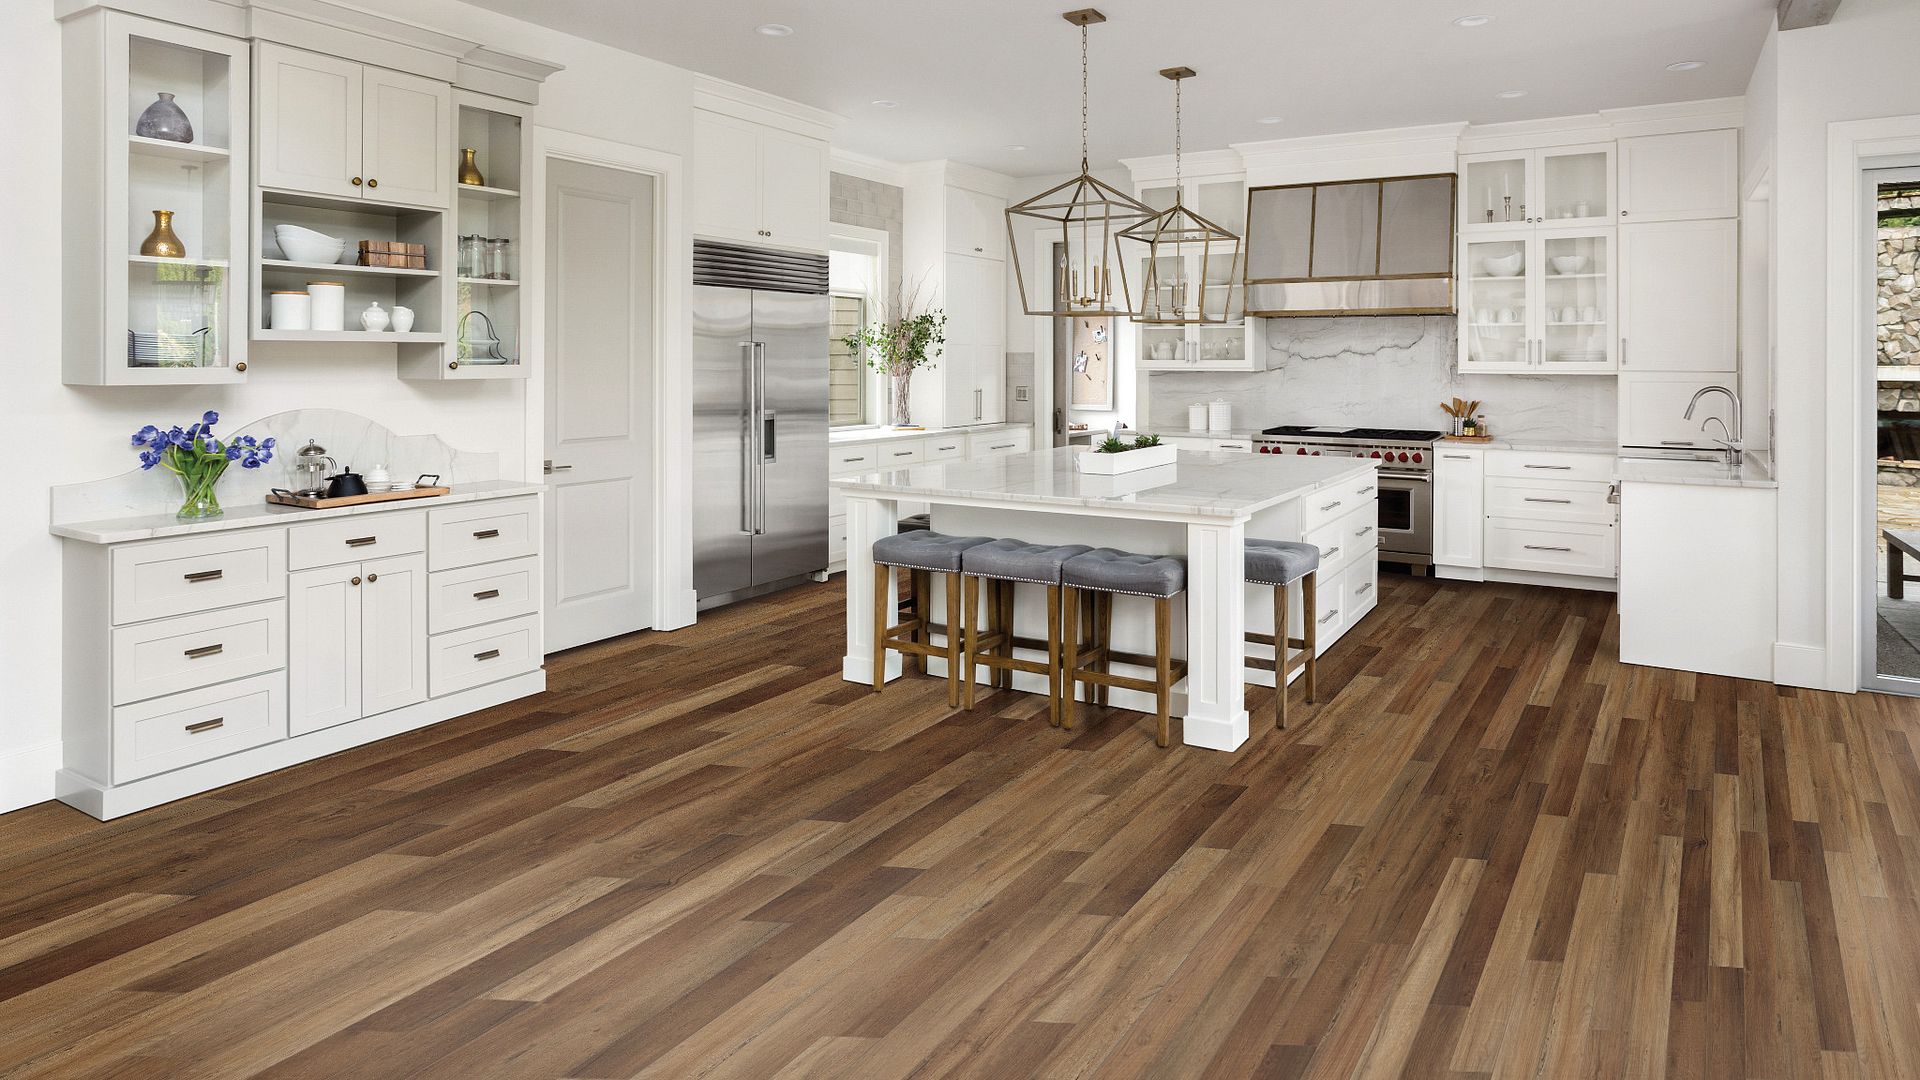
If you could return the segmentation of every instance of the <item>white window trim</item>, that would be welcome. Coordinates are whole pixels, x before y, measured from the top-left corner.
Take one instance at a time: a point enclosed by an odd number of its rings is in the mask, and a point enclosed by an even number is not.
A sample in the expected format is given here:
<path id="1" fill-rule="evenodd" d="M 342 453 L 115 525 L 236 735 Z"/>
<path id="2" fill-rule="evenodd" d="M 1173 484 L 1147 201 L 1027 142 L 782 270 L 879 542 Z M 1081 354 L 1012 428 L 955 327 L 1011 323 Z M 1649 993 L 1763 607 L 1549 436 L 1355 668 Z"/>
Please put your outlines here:
<path id="1" fill-rule="evenodd" d="M 877 280 L 873 283 L 873 291 L 866 296 L 868 321 L 885 310 L 889 299 L 886 294 L 891 279 L 888 255 L 891 239 L 887 231 L 835 222 L 829 224 L 830 250 L 866 256 L 874 259 Z M 879 429 L 885 425 L 888 405 L 885 375 L 868 368 L 866 394 L 867 416 L 865 424 L 837 426 L 831 429 L 837 433 L 857 432 L 867 428 Z"/>

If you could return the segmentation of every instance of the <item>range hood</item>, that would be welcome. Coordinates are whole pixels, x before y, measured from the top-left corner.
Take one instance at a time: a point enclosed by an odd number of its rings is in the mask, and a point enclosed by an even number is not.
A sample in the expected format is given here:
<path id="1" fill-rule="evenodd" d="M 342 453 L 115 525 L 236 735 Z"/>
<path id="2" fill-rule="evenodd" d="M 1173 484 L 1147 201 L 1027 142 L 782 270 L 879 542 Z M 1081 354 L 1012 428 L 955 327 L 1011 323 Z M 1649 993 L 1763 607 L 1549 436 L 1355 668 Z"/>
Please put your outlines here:
<path id="1" fill-rule="evenodd" d="M 1448 173 L 1249 188 L 1245 263 L 1246 315 L 1267 317 L 1454 314 L 1455 174 Z"/>

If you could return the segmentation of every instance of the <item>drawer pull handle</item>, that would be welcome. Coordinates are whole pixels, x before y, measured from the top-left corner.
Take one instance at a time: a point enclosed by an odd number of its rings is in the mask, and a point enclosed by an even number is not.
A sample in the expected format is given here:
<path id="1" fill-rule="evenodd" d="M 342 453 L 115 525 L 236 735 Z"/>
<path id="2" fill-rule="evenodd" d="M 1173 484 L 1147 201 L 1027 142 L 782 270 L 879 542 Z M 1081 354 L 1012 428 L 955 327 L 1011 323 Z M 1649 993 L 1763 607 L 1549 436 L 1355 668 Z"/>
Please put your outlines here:
<path id="1" fill-rule="evenodd" d="M 1571 504 L 1572 500 L 1566 499 L 1535 497 L 1523 497 L 1523 501 L 1534 503 L 1561 504 L 1564 505 Z"/>
<path id="2" fill-rule="evenodd" d="M 1371 591 L 1375 587 L 1371 581 L 1363 584 L 1356 589 L 1356 593 L 1363 595 Z"/>
<path id="3" fill-rule="evenodd" d="M 345 541 L 346 546 L 353 547 L 362 547 L 372 545 L 377 543 L 377 536 L 367 536 L 369 537 L 350 538 Z"/>
<path id="4" fill-rule="evenodd" d="M 1368 486 L 1359 490 L 1359 494 L 1364 495 L 1374 494 L 1376 488 L 1373 486 Z"/>
<path id="5" fill-rule="evenodd" d="M 996 444 L 989 447 L 990 450 L 1001 450 L 1013 448 L 1016 444 L 1012 443 L 1005 444 Z"/>
<path id="6" fill-rule="evenodd" d="M 1546 551 L 1550 552 L 1571 553 L 1572 548 L 1564 546 L 1554 546 L 1527 544 L 1522 546 L 1527 550 Z"/>
<path id="7" fill-rule="evenodd" d="M 903 457 L 912 456 L 913 452 L 911 451 L 900 451 L 896 452 L 892 452 L 892 456 L 897 457 Z"/>
<path id="8" fill-rule="evenodd" d="M 1319 624 L 1323 625 L 1331 621 L 1339 615 L 1338 609 L 1329 612 L 1318 620 Z"/>
<path id="9" fill-rule="evenodd" d="M 1341 550 L 1341 546 L 1336 546 L 1327 550 L 1324 556 L 1325 561 L 1330 562 L 1337 558 Z"/>
<path id="10" fill-rule="evenodd" d="M 500 594 L 498 589 L 489 589 L 473 593 L 474 600 L 487 600 L 497 598 Z"/>
<path id="11" fill-rule="evenodd" d="M 483 661 L 497 658 L 500 654 L 500 650 L 496 648 L 487 650 L 474 654 L 473 658 L 477 661 Z"/>
<path id="12" fill-rule="evenodd" d="M 190 583 L 196 583 L 221 579 L 224 573 L 223 569 L 215 569 L 184 574 L 184 580 Z"/>
<path id="13" fill-rule="evenodd" d="M 862 463 L 865 459 L 864 455 L 855 457 L 843 458 L 843 464 Z"/>
<path id="14" fill-rule="evenodd" d="M 1659 445 L 1663 446 L 1692 448 L 1697 444 L 1691 440 L 1660 440 Z"/>
<path id="15" fill-rule="evenodd" d="M 1471 455 L 1463 454 L 1446 454 L 1442 457 L 1453 460 L 1471 460 Z"/>
<path id="16" fill-rule="evenodd" d="M 216 717 L 211 719 L 195 723 L 185 725 L 184 730 L 189 733 L 197 734 L 219 728 L 224 725 L 224 717 Z"/>
<path id="17" fill-rule="evenodd" d="M 1527 469 L 1557 471 L 1570 471 L 1573 466 L 1567 465 L 1553 465 L 1531 464 L 1524 464 L 1522 467 Z"/>
<path id="18" fill-rule="evenodd" d="M 1373 526 L 1364 526 L 1354 532 L 1356 537 L 1363 537 L 1373 530 Z"/>
<path id="19" fill-rule="evenodd" d="M 223 643 L 215 643 L 215 644 L 188 649 L 184 651 L 184 656 L 190 659 L 198 659 L 223 653 Z"/>
<path id="20" fill-rule="evenodd" d="M 497 538 L 500 534 L 498 528 L 490 528 L 473 532 L 472 535 L 474 539 L 486 539 Z"/>
<path id="21" fill-rule="evenodd" d="M 1342 505 L 1342 501 L 1335 501 L 1325 505 L 1320 508 L 1320 512 L 1327 512 Z"/>

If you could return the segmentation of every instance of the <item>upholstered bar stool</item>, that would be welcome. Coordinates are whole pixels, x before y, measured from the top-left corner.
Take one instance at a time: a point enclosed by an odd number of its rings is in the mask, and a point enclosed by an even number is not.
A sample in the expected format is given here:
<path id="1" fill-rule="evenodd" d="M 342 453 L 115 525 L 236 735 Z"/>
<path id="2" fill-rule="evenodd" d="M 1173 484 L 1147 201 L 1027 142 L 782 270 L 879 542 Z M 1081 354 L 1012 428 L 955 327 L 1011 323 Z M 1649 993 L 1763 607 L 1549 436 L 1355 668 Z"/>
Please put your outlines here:
<path id="1" fill-rule="evenodd" d="M 1312 544 L 1249 538 L 1244 543 L 1244 576 L 1247 583 L 1273 586 L 1273 613 L 1274 631 L 1272 635 L 1246 633 L 1247 642 L 1274 645 L 1275 659 L 1272 663 L 1254 657 L 1247 660 L 1248 665 L 1275 671 L 1276 729 L 1286 728 L 1289 674 L 1304 666 L 1305 699 L 1311 704 L 1315 697 L 1317 626 L 1315 619 L 1317 570 L 1321 551 Z M 1300 582 L 1305 625 L 1302 638 L 1291 637 L 1289 626 L 1289 589 Z M 1288 648 L 1302 648 L 1302 657 L 1288 657 Z"/>
<path id="2" fill-rule="evenodd" d="M 1062 724 L 1062 653 L 1061 568 L 1068 560 L 1092 550 L 1086 545 L 1047 546 L 1010 539 L 1001 539 L 967 548 L 962 557 L 966 646 L 964 704 L 969 711 L 973 707 L 977 665 L 989 667 L 995 687 L 1011 686 L 1011 673 L 1017 671 L 1047 675 L 1049 688 L 1048 720 L 1054 727 Z M 1023 582 L 1046 587 L 1047 627 L 1045 640 L 1024 639 L 1017 636 L 1014 615 L 1015 586 Z M 1014 654 L 1017 647 L 1045 649 L 1048 658 L 1045 662 L 1023 659 Z M 984 629 L 979 604 L 983 591 L 989 606 Z"/>
<path id="3" fill-rule="evenodd" d="M 955 537 L 926 530 L 913 530 L 881 538 L 873 543 L 874 579 L 874 690 L 879 691 L 884 688 L 886 652 L 890 649 L 918 659 L 924 673 L 924 657 L 939 656 L 946 658 L 949 706 L 958 706 L 962 661 L 962 606 L 960 569 L 964 551 L 992 540 L 985 536 Z M 946 574 L 946 621 L 942 631 L 946 644 L 937 647 L 932 641 L 934 626 L 930 617 L 931 576 L 936 572 Z M 913 614 L 897 624 L 889 625 L 889 614 L 897 595 L 891 574 L 896 567 L 908 571 L 913 597 Z"/>
<path id="4" fill-rule="evenodd" d="M 1147 556 L 1103 547 L 1069 559 L 1062 568 L 1065 657 L 1064 661 L 1065 699 L 1062 725 L 1071 730 L 1078 685 L 1084 682 L 1093 687 L 1117 687 L 1153 693 L 1156 701 L 1156 743 L 1163 747 L 1170 745 L 1169 716 L 1171 688 L 1186 672 L 1186 662 L 1171 657 L 1172 598 L 1184 592 L 1186 568 L 1180 558 Z M 1154 600 L 1155 652 L 1150 656 L 1114 652 L 1110 638 L 1111 602 L 1118 594 L 1144 597 Z M 1094 635 L 1089 648 L 1082 652 L 1077 622 L 1080 597 L 1088 593 L 1095 597 Z M 1109 668 L 1115 662 L 1154 668 L 1154 678 L 1148 679 L 1113 674 Z"/>

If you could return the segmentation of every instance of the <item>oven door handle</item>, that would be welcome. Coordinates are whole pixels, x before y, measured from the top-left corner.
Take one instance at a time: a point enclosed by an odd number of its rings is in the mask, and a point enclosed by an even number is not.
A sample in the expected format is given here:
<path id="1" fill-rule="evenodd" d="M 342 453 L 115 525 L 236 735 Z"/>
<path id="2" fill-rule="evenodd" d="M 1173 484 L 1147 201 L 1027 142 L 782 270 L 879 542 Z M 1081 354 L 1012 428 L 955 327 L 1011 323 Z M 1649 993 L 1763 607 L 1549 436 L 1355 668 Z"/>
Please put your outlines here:
<path id="1" fill-rule="evenodd" d="M 1431 474 L 1421 473 L 1396 473 L 1380 472 L 1376 475 L 1382 480 L 1406 480 L 1427 483 L 1431 483 L 1432 479 Z"/>

